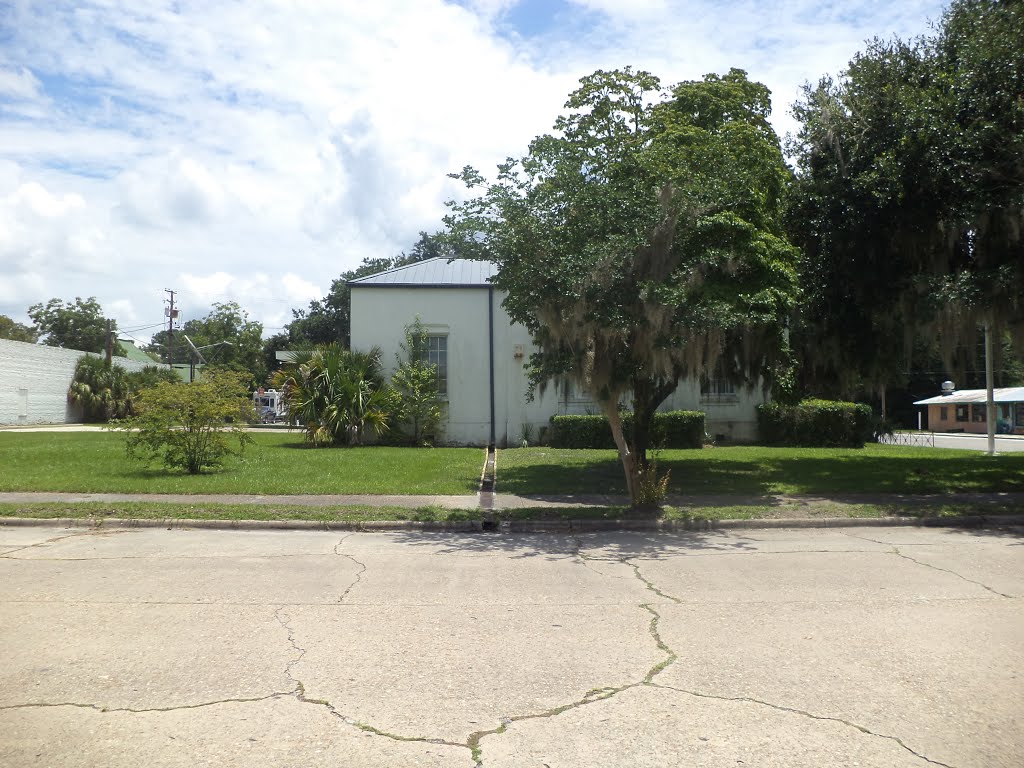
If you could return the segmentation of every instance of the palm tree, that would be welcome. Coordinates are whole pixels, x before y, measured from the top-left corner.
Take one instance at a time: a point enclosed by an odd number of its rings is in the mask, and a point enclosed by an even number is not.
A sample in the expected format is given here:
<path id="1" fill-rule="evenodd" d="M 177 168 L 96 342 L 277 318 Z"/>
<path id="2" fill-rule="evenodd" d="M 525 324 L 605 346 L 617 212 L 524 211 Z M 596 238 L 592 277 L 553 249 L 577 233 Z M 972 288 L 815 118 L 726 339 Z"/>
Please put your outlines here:
<path id="1" fill-rule="evenodd" d="M 379 435 L 387 431 L 389 418 L 395 406 L 395 395 L 385 382 L 381 368 L 381 351 L 376 347 L 366 353 L 346 350 L 336 343 L 317 346 L 309 350 L 298 352 L 295 359 L 274 374 L 272 385 L 283 392 L 290 416 L 306 427 L 306 441 L 315 446 L 338 444 L 356 445 L 361 444 L 364 431 L 369 428 Z"/>
<path id="2" fill-rule="evenodd" d="M 107 363 L 102 357 L 84 356 L 76 364 L 75 372 L 67 396 L 70 403 L 82 407 L 84 420 L 90 422 L 101 422 L 131 416 L 134 409 L 133 393 L 129 385 L 125 369 L 118 365 Z"/>

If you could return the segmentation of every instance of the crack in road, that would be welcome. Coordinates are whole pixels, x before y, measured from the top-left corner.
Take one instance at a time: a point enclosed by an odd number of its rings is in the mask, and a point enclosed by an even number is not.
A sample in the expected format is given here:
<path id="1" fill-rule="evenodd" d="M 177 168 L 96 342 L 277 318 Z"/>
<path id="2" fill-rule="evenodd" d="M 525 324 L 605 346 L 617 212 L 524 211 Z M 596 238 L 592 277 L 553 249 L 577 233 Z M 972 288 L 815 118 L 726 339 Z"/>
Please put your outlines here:
<path id="1" fill-rule="evenodd" d="M 663 672 L 679 658 L 676 652 L 665 643 L 657 629 L 661 616 L 649 602 L 638 606 L 652 615 L 648 628 L 649 634 L 665 657 L 651 668 L 642 680 L 620 686 L 599 688 L 587 692 L 582 699 L 539 712 L 501 718 L 500 725 L 495 728 L 475 732 L 468 737 L 466 744 L 470 749 L 477 768 L 484 767 L 481 742 L 484 737 L 503 734 L 512 724 L 528 720 L 552 718 L 568 711 L 611 698 L 625 691 L 644 685 L 651 685 L 654 678 Z M 663 591 L 641 573 L 639 565 L 624 556 L 608 562 L 617 562 L 629 566 L 638 580 L 650 591 L 662 598 L 682 605 L 680 599 Z M 606 578 L 613 578 L 587 565 L 588 557 L 582 552 L 582 543 L 578 537 L 573 536 L 576 546 L 574 556 L 580 559 L 586 567 Z"/>
<path id="2" fill-rule="evenodd" d="M 646 684 L 651 687 L 674 691 L 699 698 L 722 701 L 753 703 L 779 711 L 800 715 L 815 720 L 836 722 L 855 729 L 867 735 L 893 741 L 916 757 L 929 763 L 944 768 L 955 768 L 950 765 L 930 758 L 914 750 L 898 737 L 875 732 L 866 727 L 842 718 L 815 714 L 801 709 L 781 705 L 750 697 L 742 696 L 733 697 L 706 693 L 684 689 L 668 685 L 650 682 Z"/>
<path id="3" fill-rule="evenodd" d="M 69 534 L 53 537 L 44 541 L 33 544 L 15 548 L 0 553 L 0 558 L 16 560 L 21 559 L 8 557 L 9 555 L 26 550 L 47 545 L 65 539 L 86 535 L 90 532 L 77 532 Z"/>
<path id="4" fill-rule="evenodd" d="M 253 703 L 282 698 L 293 694 L 290 690 L 282 692 L 275 692 L 261 697 L 246 697 L 230 698 L 204 702 L 163 707 L 136 708 L 126 707 L 106 707 L 101 705 L 71 702 L 52 703 L 36 702 L 0 706 L 0 710 L 11 710 L 35 708 L 46 708 L 69 707 L 94 710 L 103 713 L 117 713 L 121 712 L 132 713 L 169 712 L 202 708 L 229 703 Z"/>
<path id="5" fill-rule="evenodd" d="M 1000 597 L 1011 599 L 1015 599 L 1019 596 L 1003 593 L 981 582 L 969 578 L 956 571 L 921 561 L 902 552 L 900 547 L 915 546 L 934 546 L 934 544 L 927 543 L 911 544 L 894 544 L 890 542 L 885 542 L 854 534 L 843 533 L 848 536 L 891 547 L 885 554 L 892 554 L 921 566 L 953 575 L 965 581 L 976 585 Z"/>
<path id="6" fill-rule="evenodd" d="M 347 725 L 368 733 L 401 742 L 411 742 L 467 748 L 467 744 L 453 742 L 437 738 L 404 736 L 399 734 L 394 734 L 356 720 L 343 714 L 329 700 L 312 698 L 307 695 L 304 683 L 292 673 L 293 667 L 300 662 L 307 651 L 297 644 L 290 617 L 283 616 L 284 606 L 275 611 L 274 617 L 286 631 L 289 644 L 298 655 L 285 666 L 284 674 L 294 685 L 292 690 L 280 695 L 292 696 L 302 703 L 325 708 L 333 716 Z"/>
<path id="7" fill-rule="evenodd" d="M 344 603 L 350 592 L 361 582 L 363 574 L 368 570 L 366 565 L 351 555 L 340 551 L 340 548 L 349 537 L 354 534 L 350 533 L 342 537 L 340 541 L 335 545 L 334 550 L 335 555 L 345 558 L 361 568 L 356 574 L 355 579 L 344 591 L 337 601 L 339 603 Z"/>
<path id="8" fill-rule="evenodd" d="M 912 562 L 923 567 L 951 574 L 969 583 L 975 584 L 996 595 L 1005 598 L 1014 599 L 1016 596 L 1003 593 L 981 582 L 969 578 L 953 570 L 923 562 L 901 552 L 898 547 L 894 547 L 891 553 L 901 558 Z"/>

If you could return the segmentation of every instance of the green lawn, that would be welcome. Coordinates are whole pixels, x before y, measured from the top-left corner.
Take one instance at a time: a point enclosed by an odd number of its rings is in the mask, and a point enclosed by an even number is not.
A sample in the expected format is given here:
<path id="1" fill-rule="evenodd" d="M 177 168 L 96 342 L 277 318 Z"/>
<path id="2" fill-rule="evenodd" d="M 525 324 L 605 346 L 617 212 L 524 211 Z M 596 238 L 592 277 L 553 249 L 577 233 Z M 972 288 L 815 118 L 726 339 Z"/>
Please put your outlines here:
<path id="1" fill-rule="evenodd" d="M 232 461 L 223 469 L 196 477 L 127 461 L 121 435 L 107 433 L 0 433 L 0 491 L 50 491 L 127 493 L 306 494 L 469 494 L 475 492 L 484 457 L 481 449 L 420 449 L 379 447 L 323 449 L 305 448 L 297 434 L 257 433 L 242 460 Z M 735 447 L 664 451 L 660 456 L 661 468 L 672 470 L 672 494 L 873 493 L 944 493 L 958 491 L 1024 491 L 1024 453 L 990 457 L 978 452 L 871 445 L 859 450 L 844 450 Z M 497 459 L 497 491 L 528 496 L 550 494 L 625 494 L 621 469 L 614 451 L 538 448 L 500 450 Z"/>
<path id="2" fill-rule="evenodd" d="M 670 494 L 735 494 L 739 495 L 841 493 L 939 493 L 979 491 L 1024 491 L 1024 453 L 990 457 L 980 452 L 868 444 L 862 449 L 805 449 L 744 446 L 708 448 L 701 450 L 665 450 L 659 455 L 660 470 L 671 470 Z M 496 470 L 498 492 L 525 495 L 565 494 L 625 494 L 623 472 L 614 450 L 573 450 L 539 447 L 498 451 Z"/>
<path id="3" fill-rule="evenodd" d="M 230 460 L 221 470 L 195 476 L 129 461 L 125 456 L 123 436 L 111 433 L 7 433 L 0 433 L 0 491 L 47 491 L 127 493 L 307 494 L 468 494 L 475 493 L 484 459 L 482 449 L 418 449 L 381 447 L 310 449 L 304 446 L 300 435 L 275 432 L 254 434 L 255 445 L 248 446 L 242 459 Z"/>

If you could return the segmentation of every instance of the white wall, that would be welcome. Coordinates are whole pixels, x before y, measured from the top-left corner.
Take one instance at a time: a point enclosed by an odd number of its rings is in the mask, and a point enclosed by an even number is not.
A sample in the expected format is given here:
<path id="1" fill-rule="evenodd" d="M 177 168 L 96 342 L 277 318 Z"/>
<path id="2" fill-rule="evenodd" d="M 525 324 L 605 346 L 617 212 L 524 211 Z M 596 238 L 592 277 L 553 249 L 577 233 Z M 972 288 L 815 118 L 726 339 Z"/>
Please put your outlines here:
<path id="1" fill-rule="evenodd" d="M 80 411 L 67 403 L 67 394 L 77 362 L 85 352 L 0 339 L 0 425 L 66 423 L 80 421 L 82 416 Z M 127 370 L 136 371 L 146 367 L 146 363 L 116 357 L 116 362 Z"/>
<path id="2" fill-rule="evenodd" d="M 701 395 L 699 382 L 695 380 L 686 380 L 681 382 L 674 393 L 660 406 L 659 411 L 680 410 L 693 410 L 705 412 L 705 430 L 710 439 L 717 440 L 724 438 L 724 442 L 751 443 L 757 439 L 757 417 L 756 406 L 766 401 L 760 383 L 749 390 L 743 387 L 737 387 L 734 396 L 709 397 Z"/>
<path id="3" fill-rule="evenodd" d="M 365 352 L 374 346 L 382 348 L 385 373 L 390 376 L 397 365 L 396 356 L 404 339 L 404 328 L 419 316 L 429 332 L 448 335 L 448 403 L 444 424 L 444 440 L 449 443 L 483 445 L 490 440 L 489 357 L 487 312 L 488 288 L 432 288 L 352 286 L 351 299 L 351 348 Z M 575 393 L 568 397 L 552 385 L 532 402 L 527 402 L 528 376 L 524 366 L 531 354 L 531 337 L 525 327 L 511 322 L 501 305 L 503 292 L 493 292 L 496 438 L 498 445 L 519 444 L 525 423 L 536 440 L 552 415 L 571 413 L 600 413 L 600 407 Z M 749 392 L 741 388 L 730 398 L 702 399 L 698 382 L 683 382 L 659 410 L 701 410 L 706 412 L 706 430 L 712 438 L 722 434 L 728 442 L 752 442 L 756 437 L 756 405 L 764 400 L 759 387 Z"/>

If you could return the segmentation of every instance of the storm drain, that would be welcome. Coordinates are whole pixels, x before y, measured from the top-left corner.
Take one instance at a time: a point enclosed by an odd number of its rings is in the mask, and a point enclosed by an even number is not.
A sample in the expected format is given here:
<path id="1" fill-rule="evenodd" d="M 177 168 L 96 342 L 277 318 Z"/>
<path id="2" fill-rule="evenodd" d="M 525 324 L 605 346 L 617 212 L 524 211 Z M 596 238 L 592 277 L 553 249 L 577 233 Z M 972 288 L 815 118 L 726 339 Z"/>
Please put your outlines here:
<path id="1" fill-rule="evenodd" d="M 478 498 L 480 508 L 486 511 L 494 510 L 495 476 L 495 461 L 496 455 L 494 446 L 488 446 L 486 453 L 486 457 L 480 480 Z M 483 530 L 498 530 L 497 521 L 491 518 L 486 518 L 483 522 Z"/>

